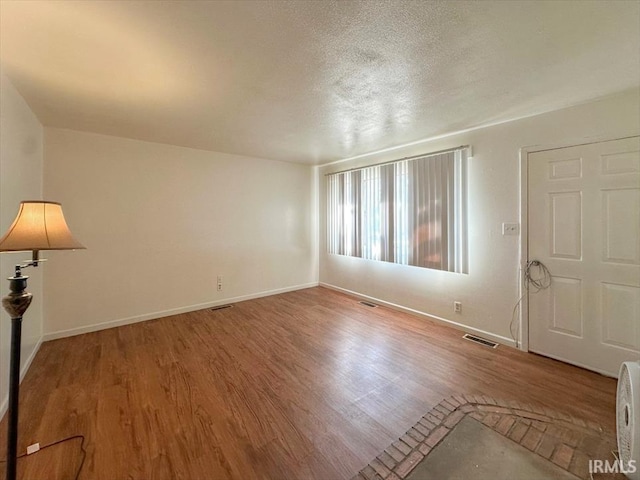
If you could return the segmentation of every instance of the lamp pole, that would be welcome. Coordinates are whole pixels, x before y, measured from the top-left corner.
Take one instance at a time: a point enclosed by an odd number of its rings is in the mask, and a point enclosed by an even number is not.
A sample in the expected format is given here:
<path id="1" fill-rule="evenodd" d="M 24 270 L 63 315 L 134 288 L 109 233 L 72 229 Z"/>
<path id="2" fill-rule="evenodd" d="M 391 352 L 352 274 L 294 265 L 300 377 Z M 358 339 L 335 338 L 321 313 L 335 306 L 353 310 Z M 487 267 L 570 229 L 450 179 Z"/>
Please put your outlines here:
<path id="1" fill-rule="evenodd" d="M 16 266 L 16 275 L 9 278 L 11 293 L 2 299 L 2 305 L 11 318 L 12 324 L 11 332 L 10 365 L 9 392 L 7 450 L 7 457 L 6 480 L 15 480 L 17 471 L 18 412 L 19 406 L 20 368 L 20 359 L 22 318 L 32 301 L 32 294 L 26 291 L 28 276 L 22 276 L 20 266 Z"/>

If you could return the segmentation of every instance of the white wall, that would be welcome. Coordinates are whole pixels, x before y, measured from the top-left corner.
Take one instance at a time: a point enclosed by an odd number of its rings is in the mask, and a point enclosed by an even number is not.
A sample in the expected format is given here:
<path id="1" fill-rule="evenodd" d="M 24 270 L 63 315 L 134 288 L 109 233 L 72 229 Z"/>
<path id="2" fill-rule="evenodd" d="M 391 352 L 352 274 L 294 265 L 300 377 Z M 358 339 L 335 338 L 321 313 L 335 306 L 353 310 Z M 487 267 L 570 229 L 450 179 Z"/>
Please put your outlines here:
<path id="1" fill-rule="evenodd" d="M 17 214 L 20 201 L 42 199 L 43 128 L 28 106 L 5 75 L 0 72 L 0 237 L 6 232 Z M 42 338 L 43 308 L 43 267 L 25 269 L 24 274 L 29 276 L 28 289 L 35 296 L 23 319 L 21 361 L 23 375 L 37 350 Z M 0 308 L 0 414 L 5 410 L 8 393 L 8 381 L 11 320 L 4 310 Z M 0 296 L 5 296 L 9 291 L 9 284 L 5 279 L 13 274 L 15 264 L 30 259 L 30 254 L 25 252 L 11 253 L 0 253 Z"/>
<path id="2" fill-rule="evenodd" d="M 477 330 L 508 344 L 511 337 L 509 326 L 514 306 L 519 297 L 519 236 L 501 236 L 501 222 L 518 222 L 520 213 L 520 192 L 519 151 L 522 147 L 570 142 L 596 137 L 611 137 L 640 132 L 640 102 L 638 91 L 631 91 L 594 102 L 516 121 L 459 134 L 321 168 L 319 177 L 320 209 L 320 283 L 357 293 L 461 324 L 468 330 Z M 473 157 L 469 165 L 469 222 L 470 266 L 468 275 L 464 275 L 326 254 L 325 233 L 326 190 L 324 174 L 349 168 L 457 146 L 467 144 L 473 146 Z M 463 314 L 453 314 L 453 300 L 462 301 Z"/>
<path id="3" fill-rule="evenodd" d="M 44 182 L 46 196 L 61 202 L 71 230 L 88 249 L 74 252 L 51 252 L 45 275 L 47 294 L 45 305 L 45 338 L 53 338 L 209 306 L 249 297 L 317 284 L 315 213 L 310 192 L 316 187 L 312 168 L 303 165 L 238 156 L 61 129 L 45 128 Z M 223 276 L 223 292 L 216 291 L 217 275 Z"/>

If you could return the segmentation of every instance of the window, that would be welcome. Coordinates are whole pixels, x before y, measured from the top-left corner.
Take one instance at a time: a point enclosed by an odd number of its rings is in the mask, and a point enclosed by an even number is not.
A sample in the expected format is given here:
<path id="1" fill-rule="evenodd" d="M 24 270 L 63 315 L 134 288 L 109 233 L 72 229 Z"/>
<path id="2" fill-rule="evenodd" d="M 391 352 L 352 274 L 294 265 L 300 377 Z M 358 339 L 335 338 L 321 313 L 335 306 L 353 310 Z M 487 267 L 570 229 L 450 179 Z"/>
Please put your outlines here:
<path id="1" fill-rule="evenodd" d="M 425 155 L 374 166 L 328 175 L 327 188 L 327 247 L 329 253 L 468 274 L 468 253 L 466 207 L 466 179 L 467 147 L 462 147 L 454 150 Z"/>

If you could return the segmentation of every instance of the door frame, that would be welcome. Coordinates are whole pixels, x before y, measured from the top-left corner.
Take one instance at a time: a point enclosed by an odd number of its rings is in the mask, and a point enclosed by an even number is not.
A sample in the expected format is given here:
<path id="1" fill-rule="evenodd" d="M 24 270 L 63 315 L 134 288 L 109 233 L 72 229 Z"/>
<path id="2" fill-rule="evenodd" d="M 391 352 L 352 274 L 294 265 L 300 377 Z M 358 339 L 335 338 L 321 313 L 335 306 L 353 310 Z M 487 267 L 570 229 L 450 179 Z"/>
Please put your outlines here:
<path id="1" fill-rule="evenodd" d="M 530 154 L 546 151 L 618 140 L 636 137 L 640 136 L 640 132 L 627 132 L 629 133 L 613 136 L 599 136 L 582 138 L 547 144 L 527 146 L 519 149 L 520 187 L 520 210 L 519 214 L 520 230 L 519 264 L 518 277 L 519 286 L 518 291 L 520 302 L 518 321 L 519 325 L 517 343 L 518 349 L 529 352 L 529 311 L 527 291 L 524 284 L 524 271 L 529 260 L 528 254 L 528 158 Z"/>

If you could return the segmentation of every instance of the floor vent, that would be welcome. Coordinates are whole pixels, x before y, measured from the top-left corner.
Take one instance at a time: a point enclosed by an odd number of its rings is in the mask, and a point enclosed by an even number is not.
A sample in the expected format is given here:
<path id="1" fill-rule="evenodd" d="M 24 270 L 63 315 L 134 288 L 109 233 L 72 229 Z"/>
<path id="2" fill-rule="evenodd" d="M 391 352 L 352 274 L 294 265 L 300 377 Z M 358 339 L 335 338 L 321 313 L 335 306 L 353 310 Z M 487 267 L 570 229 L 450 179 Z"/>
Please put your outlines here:
<path id="1" fill-rule="evenodd" d="M 370 302 L 364 301 L 357 302 L 365 306 L 372 308 L 376 308 L 379 306 L 375 304 Z"/>
<path id="2" fill-rule="evenodd" d="M 479 344 L 493 348 L 497 348 L 499 344 L 495 342 L 473 335 L 469 334 L 466 334 L 462 337 L 465 339 Z"/>
<path id="3" fill-rule="evenodd" d="M 231 308 L 235 305 L 231 304 L 227 304 L 225 305 L 216 306 L 209 309 L 212 311 L 214 311 Z"/>

